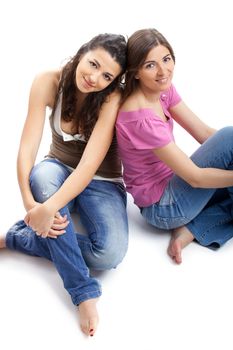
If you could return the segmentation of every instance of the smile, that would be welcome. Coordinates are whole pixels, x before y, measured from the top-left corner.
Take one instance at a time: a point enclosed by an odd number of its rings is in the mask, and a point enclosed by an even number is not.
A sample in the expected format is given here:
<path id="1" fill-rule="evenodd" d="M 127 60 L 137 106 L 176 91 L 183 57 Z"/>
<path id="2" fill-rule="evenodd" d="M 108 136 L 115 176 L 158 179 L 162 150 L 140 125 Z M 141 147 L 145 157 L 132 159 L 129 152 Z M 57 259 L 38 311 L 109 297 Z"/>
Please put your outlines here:
<path id="1" fill-rule="evenodd" d="M 84 77 L 83 78 L 83 79 L 86 85 L 89 87 L 93 88 L 95 86 L 93 84 Z"/>
<path id="2" fill-rule="evenodd" d="M 169 78 L 162 78 L 160 79 L 156 79 L 156 82 L 160 83 L 164 84 L 162 83 L 167 83 L 168 79 Z"/>

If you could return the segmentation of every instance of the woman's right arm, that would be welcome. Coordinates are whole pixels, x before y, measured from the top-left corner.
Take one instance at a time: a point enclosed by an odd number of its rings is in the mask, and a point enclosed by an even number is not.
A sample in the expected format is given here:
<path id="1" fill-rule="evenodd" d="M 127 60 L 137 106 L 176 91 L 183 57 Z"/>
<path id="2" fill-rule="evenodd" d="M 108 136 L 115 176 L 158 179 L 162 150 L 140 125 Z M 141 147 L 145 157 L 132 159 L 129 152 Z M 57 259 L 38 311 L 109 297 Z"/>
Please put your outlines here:
<path id="1" fill-rule="evenodd" d="M 164 162 L 167 166 L 173 170 L 173 172 L 193 187 L 200 188 L 221 188 L 233 186 L 233 171 L 229 170 L 225 170 L 216 168 L 201 168 L 196 165 L 174 142 L 170 142 L 169 144 L 159 149 L 153 149 L 154 154 Z"/>
<path id="2" fill-rule="evenodd" d="M 51 107 L 53 106 L 57 89 L 59 77 L 59 71 L 48 72 L 38 75 L 33 81 L 30 92 L 27 117 L 24 125 L 19 148 L 17 162 L 17 172 L 19 185 L 25 209 L 27 211 L 32 208 L 36 204 L 31 191 L 29 182 L 29 178 L 31 170 L 34 165 L 42 137 L 45 120 L 46 110 L 46 106 Z"/>

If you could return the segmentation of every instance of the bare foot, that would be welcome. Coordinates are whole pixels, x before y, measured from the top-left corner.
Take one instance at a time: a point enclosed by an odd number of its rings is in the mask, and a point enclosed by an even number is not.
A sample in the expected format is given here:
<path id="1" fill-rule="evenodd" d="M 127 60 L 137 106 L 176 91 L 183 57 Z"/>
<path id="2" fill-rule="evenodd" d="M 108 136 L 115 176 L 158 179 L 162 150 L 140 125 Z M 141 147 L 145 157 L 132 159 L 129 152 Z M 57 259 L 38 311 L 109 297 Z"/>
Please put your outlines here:
<path id="1" fill-rule="evenodd" d="M 89 299 L 79 304 L 78 309 L 79 309 L 79 313 L 80 325 L 82 330 L 85 334 L 89 336 L 93 336 L 95 334 L 97 327 L 99 319 L 97 310 L 96 305 L 98 298 L 92 298 L 94 299 Z"/>
<path id="2" fill-rule="evenodd" d="M 173 230 L 172 237 L 171 239 L 167 250 L 168 254 L 173 260 L 175 262 L 179 265 L 182 261 L 181 253 L 182 249 L 194 240 L 194 237 L 190 231 L 184 226 Z"/>
<path id="3" fill-rule="evenodd" d="M 5 239 L 5 235 L 0 235 L 0 250 L 2 248 L 6 248 Z"/>

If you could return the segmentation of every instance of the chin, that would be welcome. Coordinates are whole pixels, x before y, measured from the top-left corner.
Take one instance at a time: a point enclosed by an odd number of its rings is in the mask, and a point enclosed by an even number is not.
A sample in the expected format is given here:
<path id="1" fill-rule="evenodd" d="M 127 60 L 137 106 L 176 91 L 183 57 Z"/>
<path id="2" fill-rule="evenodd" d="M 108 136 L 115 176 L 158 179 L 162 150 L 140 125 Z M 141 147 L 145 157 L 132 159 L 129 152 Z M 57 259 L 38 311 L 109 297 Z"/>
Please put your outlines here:
<path id="1" fill-rule="evenodd" d="M 169 89 L 171 86 L 171 81 L 170 81 L 165 84 L 161 85 L 161 91 L 165 91 Z"/>
<path id="2" fill-rule="evenodd" d="M 91 87 L 86 87 L 81 84 L 76 84 L 78 90 L 82 93 L 86 94 L 92 92 L 93 92 L 93 88 Z"/>

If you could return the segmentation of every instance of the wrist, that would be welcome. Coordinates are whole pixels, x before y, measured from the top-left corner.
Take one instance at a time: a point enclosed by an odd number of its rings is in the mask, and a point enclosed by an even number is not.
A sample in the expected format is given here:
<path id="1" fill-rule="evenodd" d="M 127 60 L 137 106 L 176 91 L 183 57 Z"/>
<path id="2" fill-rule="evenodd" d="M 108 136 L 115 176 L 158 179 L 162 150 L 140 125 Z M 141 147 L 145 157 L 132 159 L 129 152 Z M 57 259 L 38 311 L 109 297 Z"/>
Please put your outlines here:
<path id="1" fill-rule="evenodd" d="M 48 212 L 52 215 L 55 215 L 59 208 L 57 206 L 55 202 L 52 198 L 50 198 L 47 200 L 42 204 L 43 206 L 46 210 Z"/>
<path id="2" fill-rule="evenodd" d="M 37 202 L 33 200 L 33 201 L 24 202 L 24 206 L 26 211 L 28 212 L 30 210 L 34 207 L 36 206 Z"/>

